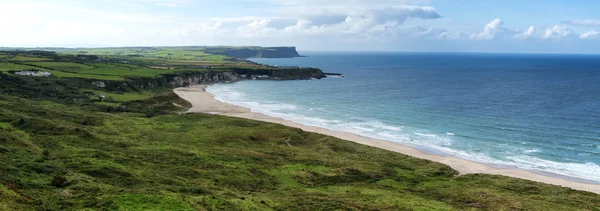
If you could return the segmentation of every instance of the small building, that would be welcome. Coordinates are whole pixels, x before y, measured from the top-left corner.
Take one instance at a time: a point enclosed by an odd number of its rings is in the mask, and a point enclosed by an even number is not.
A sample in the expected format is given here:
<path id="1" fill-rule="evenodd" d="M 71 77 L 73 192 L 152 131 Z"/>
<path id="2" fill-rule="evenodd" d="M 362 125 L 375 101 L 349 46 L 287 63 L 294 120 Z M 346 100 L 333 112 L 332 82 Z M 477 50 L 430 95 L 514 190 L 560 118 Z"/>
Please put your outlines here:
<path id="1" fill-rule="evenodd" d="M 15 72 L 16 75 L 27 76 L 42 76 L 47 77 L 51 76 L 51 73 L 46 71 L 28 71 L 30 70 L 26 71 Z"/>

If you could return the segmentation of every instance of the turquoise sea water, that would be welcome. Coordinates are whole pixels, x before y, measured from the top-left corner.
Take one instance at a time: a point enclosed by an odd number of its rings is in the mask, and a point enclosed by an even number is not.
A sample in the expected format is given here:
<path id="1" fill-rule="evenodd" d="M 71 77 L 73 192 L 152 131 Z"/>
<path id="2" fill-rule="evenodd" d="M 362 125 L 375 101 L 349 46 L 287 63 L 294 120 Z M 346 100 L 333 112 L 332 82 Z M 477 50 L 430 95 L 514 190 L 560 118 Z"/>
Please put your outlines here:
<path id="1" fill-rule="evenodd" d="M 303 81 L 248 81 L 210 86 L 207 90 L 221 101 L 249 108 L 254 111 L 310 125 L 357 134 L 412 146 L 430 153 L 448 155 L 504 167 L 513 167 L 565 176 L 589 181 L 600 182 L 600 56 L 576 55 L 453 54 L 433 53 L 308 53 L 309 57 L 288 59 L 253 59 L 257 62 L 274 65 L 317 67 L 327 72 L 343 73 L 346 77 Z"/>

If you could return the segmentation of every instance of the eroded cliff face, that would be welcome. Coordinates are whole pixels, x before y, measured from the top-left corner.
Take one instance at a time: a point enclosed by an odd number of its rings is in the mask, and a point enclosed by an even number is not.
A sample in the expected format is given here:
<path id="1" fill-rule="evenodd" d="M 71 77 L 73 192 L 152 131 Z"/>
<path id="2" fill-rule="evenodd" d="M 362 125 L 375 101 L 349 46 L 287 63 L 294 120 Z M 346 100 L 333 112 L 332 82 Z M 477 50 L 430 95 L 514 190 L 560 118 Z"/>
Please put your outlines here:
<path id="1" fill-rule="evenodd" d="M 242 79 L 236 74 L 229 72 L 221 72 L 217 73 L 193 74 L 176 76 L 169 79 L 168 82 L 171 86 L 176 87 L 181 87 L 193 85 L 204 84 L 209 83 L 232 82 L 239 81 Z"/>
<path id="2" fill-rule="evenodd" d="M 295 47 L 273 47 L 269 48 L 262 48 L 262 50 L 259 58 L 291 58 L 300 57 L 300 56 Z"/>
<path id="3" fill-rule="evenodd" d="M 138 90 L 136 91 L 145 90 L 151 90 L 165 88 L 171 88 L 182 87 L 201 84 L 205 84 L 227 82 L 233 82 L 243 80 L 238 75 L 232 72 L 184 72 L 180 73 L 166 74 L 156 77 L 129 77 L 124 81 L 109 81 L 89 80 L 88 83 L 99 88 L 104 88 L 108 91 L 123 91 Z"/>
<path id="4" fill-rule="evenodd" d="M 171 88 L 184 87 L 193 85 L 229 82 L 235 82 L 243 80 L 305 80 L 313 78 L 321 78 L 326 77 L 320 69 L 312 68 L 273 69 L 268 69 L 262 70 L 234 68 L 230 71 L 216 72 L 184 72 L 165 74 L 155 77 L 129 77 L 124 81 L 112 81 L 90 80 L 85 80 L 87 84 L 100 88 L 104 88 L 108 91 L 115 91 L 119 92 L 149 90 L 165 88 Z"/>

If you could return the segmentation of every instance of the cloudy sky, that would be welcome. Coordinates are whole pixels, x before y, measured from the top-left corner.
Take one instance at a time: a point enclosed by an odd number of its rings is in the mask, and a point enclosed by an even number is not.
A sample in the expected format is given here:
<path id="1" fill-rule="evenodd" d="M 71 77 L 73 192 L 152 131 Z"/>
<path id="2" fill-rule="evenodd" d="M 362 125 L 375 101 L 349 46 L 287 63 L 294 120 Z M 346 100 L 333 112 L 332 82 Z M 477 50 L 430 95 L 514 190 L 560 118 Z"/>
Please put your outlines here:
<path id="1" fill-rule="evenodd" d="M 296 46 L 301 50 L 372 51 L 499 52 L 546 53 L 600 53 L 600 1 L 594 0 L 369 0 L 85 0 L 0 0 L 0 46 L 17 47 L 33 47 L 44 46 L 67 47 L 153 46 L 202 45 L 233 45 Z"/>

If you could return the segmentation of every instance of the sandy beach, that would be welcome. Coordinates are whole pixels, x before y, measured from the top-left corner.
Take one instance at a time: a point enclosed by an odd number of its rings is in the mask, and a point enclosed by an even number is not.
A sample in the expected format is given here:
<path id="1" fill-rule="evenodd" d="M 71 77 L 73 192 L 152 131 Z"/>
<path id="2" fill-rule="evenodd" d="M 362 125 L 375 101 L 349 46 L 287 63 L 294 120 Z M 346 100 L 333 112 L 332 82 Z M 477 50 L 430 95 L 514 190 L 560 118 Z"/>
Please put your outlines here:
<path id="1" fill-rule="evenodd" d="M 365 137 L 350 133 L 333 131 L 318 127 L 304 125 L 280 118 L 276 118 L 253 112 L 249 109 L 225 103 L 215 100 L 211 94 L 205 91 L 205 85 L 190 86 L 192 87 L 178 88 L 174 90 L 180 97 L 190 102 L 193 106 L 188 112 L 191 113 L 208 113 L 255 120 L 280 124 L 301 129 L 306 131 L 313 132 L 336 137 L 342 139 L 366 145 L 396 152 L 423 159 L 434 161 L 448 165 L 463 174 L 477 173 L 502 175 L 556 185 L 592 192 L 600 194 L 600 185 L 582 183 L 569 180 L 562 178 L 545 176 L 524 170 L 496 168 L 480 163 L 454 157 L 434 155 L 423 152 L 413 148 L 390 142 Z"/>

